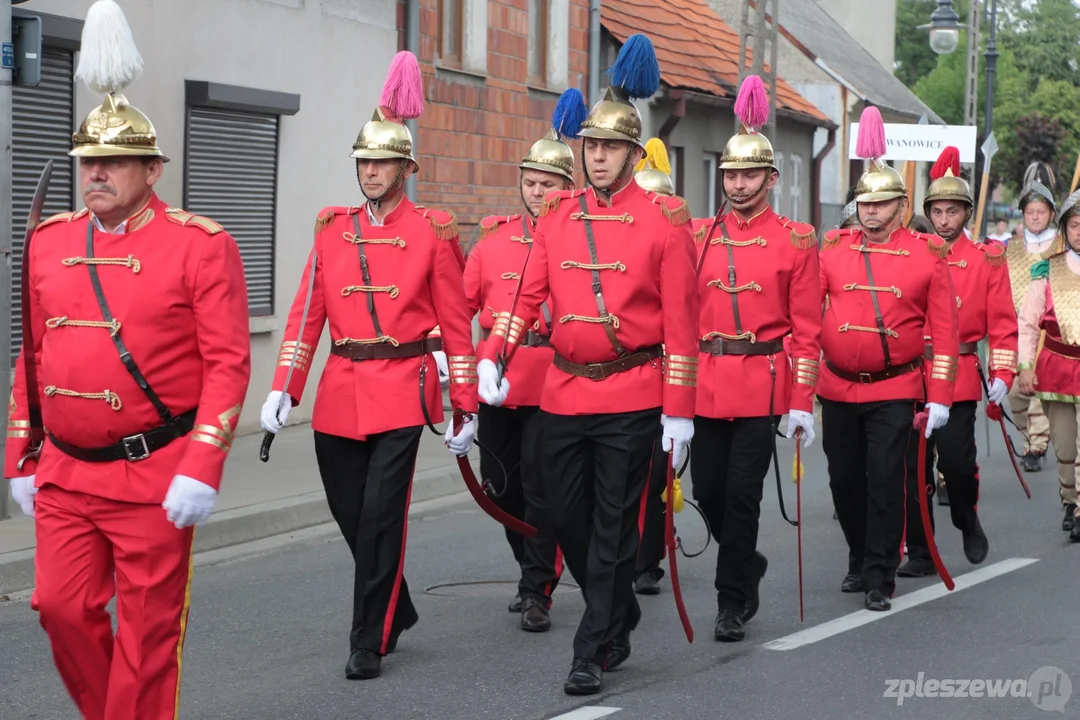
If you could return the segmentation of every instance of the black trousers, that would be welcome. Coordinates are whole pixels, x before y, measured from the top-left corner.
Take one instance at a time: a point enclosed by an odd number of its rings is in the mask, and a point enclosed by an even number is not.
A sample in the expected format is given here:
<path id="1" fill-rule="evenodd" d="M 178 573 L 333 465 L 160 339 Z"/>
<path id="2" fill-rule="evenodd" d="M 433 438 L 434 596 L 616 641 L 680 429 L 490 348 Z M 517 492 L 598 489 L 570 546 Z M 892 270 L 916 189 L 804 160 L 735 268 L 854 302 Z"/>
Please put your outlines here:
<path id="1" fill-rule="evenodd" d="M 877 588 L 890 597 L 895 589 L 895 573 L 898 566 L 904 525 L 906 475 L 910 448 L 918 443 L 918 434 L 912 427 L 916 405 L 912 400 L 862 403 L 835 402 L 821 398 L 823 445 L 828 463 L 831 490 L 839 521 L 849 547 L 848 573 L 861 574 L 866 592 Z"/>
<path id="2" fill-rule="evenodd" d="M 539 411 L 538 407 L 502 408 L 479 404 L 477 436 L 487 451 L 480 451 L 481 476 L 502 493 L 495 501 L 503 510 L 541 531 L 535 538 L 526 538 L 507 528 L 506 535 L 514 556 L 521 569 L 519 591 L 523 599 L 533 597 L 548 605 L 561 573 L 562 563 L 553 528 L 548 521 L 549 514 L 539 466 Z"/>
<path id="3" fill-rule="evenodd" d="M 937 449 L 937 469 L 943 475 L 948 493 L 950 514 L 954 526 L 962 532 L 971 532 L 974 528 L 979 488 L 975 426 L 977 401 L 953 403 L 947 424 L 936 431 L 928 441 L 925 465 L 926 472 L 921 484 L 921 491 L 927 493 L 932 529 L 934 526 L 933 503 L 929 502 L 936 490 L 934 466 L 934 450 Z M 916 446 L 911 449 L 908 461 L 907 513 L 906 541 L 911 559 L 930 560 L 930 555 L 922 523 L 919 504 L 918 451 Z"/>
<path id="4" fill-rule="evenodd" d="M 694 498 L 707 518 L 718 547 L 714 581 L 719 609 L 743 610 L 747 600 L 748 590 L 760 570 L 755 554 L 758 535 L 763 482 L 771 464 L 774 420 L 771 416 L 727 420 L 696 417 L 694 435 L 691 445 L 691 464 Z"/>
<path id="5" fill-rule="evenodd" d="M 666 574 L 660 564 L 665 556 L 665 505 L 663 498 L 667 480 L 667 465 L 670 461 L 670 455 L 662 450 L 661 433 L 656 438 L 651 470 L 646 490 L 643 496 L 642 512 L 639 522 L 640 541 L 635 570 L 635 577 L 648 572 L 659 580 Z"/>
<path id="6" fill-rule="evenodd" d="M 422 427 L 410 427 L 373 435 L 362 441 L 314 432 L 316 456 L 331 512 L 352 552 L 355 565 L 352 627 L 350 634 L 350 650 L 367 649 L 384 655 L 391 632 L 394 628 L 411 626 L 418 618 L 403 573 L 407 516 L 413 476 Z"/>
<path id="7" fill-rule="evenodd" d="M 636 556 L 638 551 L 640 504 L 659 432 L 660 408 L 630 413 L 569 416 L 541 412 L 543 441 L 541 450 L 546 488 L 552 501 L 551 514 L 566 563 L 583 592 L 586 608 L 574 639 L 574 655 L 603 663 L 611 640 L 637 627 L 641 614 L 633 589 Z"/>

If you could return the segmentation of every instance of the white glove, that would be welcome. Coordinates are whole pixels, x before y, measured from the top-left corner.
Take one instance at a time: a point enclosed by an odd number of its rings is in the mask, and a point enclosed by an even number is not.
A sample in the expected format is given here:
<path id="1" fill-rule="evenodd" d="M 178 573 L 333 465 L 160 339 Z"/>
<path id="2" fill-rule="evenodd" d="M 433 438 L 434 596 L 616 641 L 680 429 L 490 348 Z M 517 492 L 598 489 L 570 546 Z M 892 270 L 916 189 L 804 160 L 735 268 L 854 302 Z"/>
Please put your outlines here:
<path id="1" fill-rule="evenodd" d="M 217 491 L 202 482 L 184 475 L 175 475 L 161 506 L 166 510 L 168 521 L 174 523 L 178 529 L 205 522 L 209 517 L 216 501 Z"/>
<path id="2" fill-rule="evenodd" d="M 286 393 L 274 390 L 270 392 L 261 410 L 261 422 L 263 429 L 270 433 L 275 434 L 284 426 L 292 406 L 292 398 Z M 278 414 L 278 406 L 284 395 L 284 404 Z"/>
<path id="3" fill-rule="evenodd" d="M 786 437 L 790 439 L 794 437 L 796 430 L 801 428 L 803 432 L 802 438 L 804 448 L 808 448 L 816 437 L 814 429 L 815 419 L 812 413 L 794 409 L 790 409 L 788 415 L 788 419 Z"/>
<path id="4" fill-rule="evenodd" d="M 444 351 L 434 351 L 433 354 L 437 367 L 441 386 L 446 387 L 449 383 L 449 370 L 447 357 Z"/>
<path id="5" fill-rule="evenodd" d="M 459 432 L 455 436 L 453 421 L 449 424 L 445 433 L 444 438 L 447 446 L 452 454 L 459 456 L 467 455 L 473 444 L 475 436 L 477 424 L 474 417 L 470 417 L 463 422 Z"/>
<path id="6" fill-rule="evenodd" d="M 694 427 L 693 420 L 688 418 L 670 417 L 664 415 L 662 419 L 663 430 L 662 443 L 663 452 L 670 452 L 673 466 L 677 468 L 681 466 L 688 446 L 694 435 Z"/>
<path id="7" fill-rule="evenodd" d="M 19 504 L 22 511 L 25 516 L 33 518 L 35 516 L 34 509 L 34 497 L 39 490 L 35 487 L 35 475 L 31 475 L 24 477 L 10 478 L 9 483 L 13 499 Z"/>
<path id="8" fill-rule="evenodd" d="M 949 408 L 945 406 L 935 403 L 929 403 L 925 406 L 928 411 L 928 419 L 925 433 L 925 437 L 929 439 L 934 431 L 946 425 L 949 418 Z"/>
<path id="9" fill-rule="evenodd" d="M 999 404 L 1005 397 L 1008 393 L 1008 389 L 1005 382 L 999 378 L 995 378 L 989 387 L 987 395 L 990 402 L 992 403 Z"/>
<path id="10" fill-rule="evenodd" d="M 481 399 L 488 405 L 498 407 L 505 401 L 511 386 L 505 377 L 501 377 L 495 363 L 487 359 L 482 359 L 477 363 L 478 383 L 478 392 Z"/>

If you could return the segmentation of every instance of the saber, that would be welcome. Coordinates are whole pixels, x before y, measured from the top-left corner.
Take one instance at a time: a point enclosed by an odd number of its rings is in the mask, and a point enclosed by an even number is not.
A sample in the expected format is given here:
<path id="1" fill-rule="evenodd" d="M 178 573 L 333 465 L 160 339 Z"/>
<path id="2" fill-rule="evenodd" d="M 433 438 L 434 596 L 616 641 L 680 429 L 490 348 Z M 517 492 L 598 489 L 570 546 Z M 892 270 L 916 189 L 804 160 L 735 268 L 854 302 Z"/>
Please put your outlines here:
<path id="1" fill-rule="evenodd" d="M 1009 457 L 1015 473 L 1028 499 L 1031 499 L 1032 495 L 1029 487 L 1025 480 L 1016 460 L 1016 452 L 1006 428 L 1003 408 L 997 403 L 989 402 L 989 387 L 981 365 L 977 364 L 977 369 L 983 389 L 987 396 L 986 418 L 997 420 L 1002 431 Z"/>
<path id="2" fill-rule="evenodd" d="M 927 439 L 924 433 L 928 423 L 928 411 L 925 409 L 914 416 L 913 427 L 919 434 L 918 459 L 917 466 L 918 478 L 920 515 L 929 553 L 937 573 L 949 591 L 955 589 L 955 584 L 941 558 L 937 547 L 932 525 L 930 519 L 928 503 L 928 495 L 925 484 Z"/>
<path id="3" fill-rule="evenodd" d="M 18 461 L 17 468 L 21 471 L 27 460 L 40 456 L 44 438 L 44 433 L 39 396 L 36 369 L 36 347 L 32 327 L 29 268 L 31 241 L 36 228 L 40 223 L 42 214 L 53 169 L 53 160 L 48 160 L 39 178 L 32 200 L 25 228 L 20 275 L 23 373 L 25 383 L 30 427 L 30 448 L 28 453 Z"/>
<path id="4" fill-rule="evenodd" d="M 305 330 L 313 293 L 317 264 L 317 253 L 314 243 L 311 254 L 310 270 L 307 293 L 297 336 L 296 345 L 287 372 L 284 385 L 275 415 L 280 423 L 280 414 L 285 404 L 287 393 L 298 357 L 300 353 L 300 343 Z M 270 449 L 276 434 L 265 430 L 260 450 L 260 461 L 268 462 Z"/>
<path id="5" fill-rule="evenodd" d="M 796 469 L 795 476 L 797 500 L 797 516 L 796 520 L 797 536 L 797 552 L 800 622 L 804 622 L 804 596 L 803 573 L 802 544 L 801 492 L 801 486 L 803 475 L 803 468 L 801 460 L 801 447 L 802 429 L 798 428 L 794 436 L 796 444 L 795 453 Z"/>
<path id="6" fill-rule="evenodd" d="M 665 512 L 665 537 L 668 553 L 669 568 L 672 584 L 672 588 L 677 610 L 683 629 L 689 643 L 694 641 L 694 633 L 684 603 L 679 580 L 676 555 L 677 555 L 677 544 L 674 528 L 674 513 L 672 504 L 669 504 Z M 674 498 L 674 465 L 671 457 L 667 463 L 667 498 Z"/>

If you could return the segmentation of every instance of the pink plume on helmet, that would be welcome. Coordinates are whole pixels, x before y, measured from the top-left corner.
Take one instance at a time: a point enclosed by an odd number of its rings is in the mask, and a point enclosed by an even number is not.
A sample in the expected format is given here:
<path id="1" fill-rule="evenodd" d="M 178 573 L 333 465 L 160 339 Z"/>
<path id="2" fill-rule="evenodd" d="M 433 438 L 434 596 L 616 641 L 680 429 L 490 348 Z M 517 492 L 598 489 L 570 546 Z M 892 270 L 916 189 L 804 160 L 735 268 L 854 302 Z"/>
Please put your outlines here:
<path id="1" fill-rule="evenodd" d="M 760 77 L 756 75 L 748 75 L 744 80 L 740 88 L 734 107 L 735 113 L 745 127 L 751 130 L 757 130 L 765 126 L 769 119 L 769 103 L 765 88 Z"/>
<path id="2" fill-rule="evenodd" d="M 409 51 L 401 51 L 396 54 L 392 60 L 380 98 L 379 104 L 390 111 L 394 118 L 400 120 L 418 118 L 423 114 L 424 102 L 421 73 L 416 56 Z"/>
<path id="3" fill-rule="evenodd" d="M 883 119 L 877 107 L 869 106 L 862 113 L 859 124 L 856 146 L 856 153 L 859 158 L 866 160 L 882 158 L 886 153 L 886 142 Z"/>

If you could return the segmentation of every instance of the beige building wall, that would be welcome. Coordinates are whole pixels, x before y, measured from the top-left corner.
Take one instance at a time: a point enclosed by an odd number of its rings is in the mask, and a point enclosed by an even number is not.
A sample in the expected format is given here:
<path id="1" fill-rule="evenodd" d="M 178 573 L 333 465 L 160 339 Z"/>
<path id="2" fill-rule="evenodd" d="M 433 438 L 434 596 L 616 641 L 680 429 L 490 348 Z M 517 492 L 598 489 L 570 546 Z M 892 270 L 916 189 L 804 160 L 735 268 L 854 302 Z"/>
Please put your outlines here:
<path id="1" fill-rule="evenodd" d="M 323 206 L 356 204 L 361 199 L 350 154 L 355 137 L 376 106 L 387 67 L 397 48 L 396 1 L 390 0 L 120 0 L 145 63 L 144 74 L 125 93 L 131 103 L 149 115 L 156 128 L 163 151 L 172 158 L 157 189 L 164 202 L 180 207 L 183 195 L 185 128 L 185 80 L 205 81 L 301 95 L 299 114 L 280 118 L 277 186 L 274 315 L 251 319 L 252 377 L 239 428 L 241 433 L 259 430 L 259 411 L 270 388 L 287 315 L 309 252 L 315 216 Z M 32 0 L 18 8 L 82 20 L 93 0 Z M 325 333 L 302 403 L 289 420 L 309 420 L 317 382 L 328 349 Z M 101 99 L 80 84 L 76 92 L 75 116 L 77 124 Z"/>
<path id="2" fill-rule="evenodd" d="M 818 4 L 873 56 L 889 71 L 893 71 L 895 62 L 896 0 L 817 0 Z M 781 24 L 783 24 L 783 10 L 782 5 L 780 11 Z"/>

